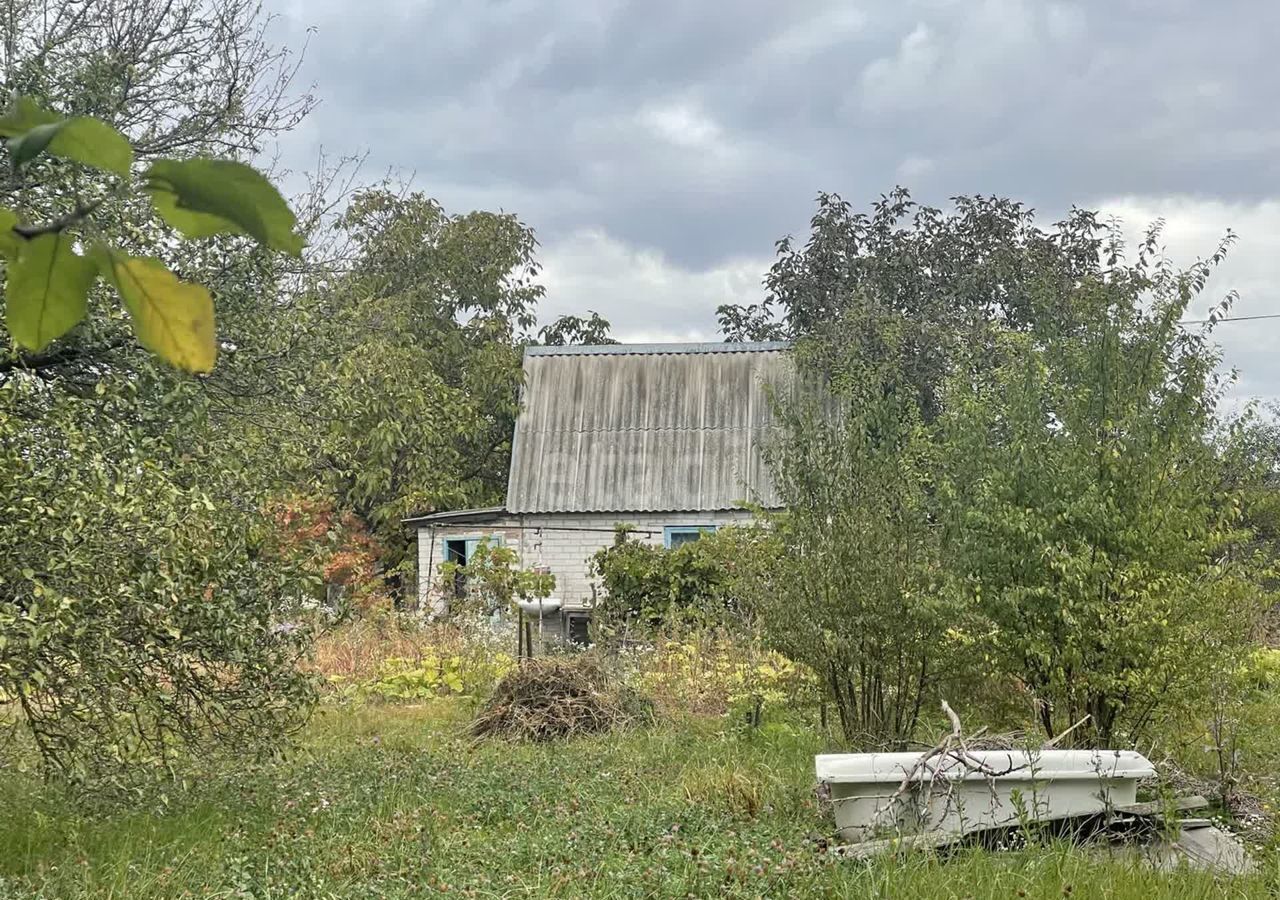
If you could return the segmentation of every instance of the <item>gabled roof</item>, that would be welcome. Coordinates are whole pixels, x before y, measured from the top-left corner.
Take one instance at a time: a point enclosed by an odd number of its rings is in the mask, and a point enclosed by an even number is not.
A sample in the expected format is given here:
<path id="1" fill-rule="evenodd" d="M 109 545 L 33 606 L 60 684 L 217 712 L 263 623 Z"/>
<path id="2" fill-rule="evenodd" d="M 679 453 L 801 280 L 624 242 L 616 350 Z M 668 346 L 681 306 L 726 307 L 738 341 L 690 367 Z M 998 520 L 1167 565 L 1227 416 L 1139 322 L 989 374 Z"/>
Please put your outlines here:
<path id="1" fill-rule="evenodd" d="M 506 507 L 512 513 L 570 512 L 708 511 L 733 509 L 745 500 L 768 507 L 779 505 L 760 452 L 773 420 L 767 385 L 791 384 L 791 364 L 786 343 L 726 343 L 718 344 L 648 344 L 528 348 L 525 352 L 523 406 L 516 425 Z"/>

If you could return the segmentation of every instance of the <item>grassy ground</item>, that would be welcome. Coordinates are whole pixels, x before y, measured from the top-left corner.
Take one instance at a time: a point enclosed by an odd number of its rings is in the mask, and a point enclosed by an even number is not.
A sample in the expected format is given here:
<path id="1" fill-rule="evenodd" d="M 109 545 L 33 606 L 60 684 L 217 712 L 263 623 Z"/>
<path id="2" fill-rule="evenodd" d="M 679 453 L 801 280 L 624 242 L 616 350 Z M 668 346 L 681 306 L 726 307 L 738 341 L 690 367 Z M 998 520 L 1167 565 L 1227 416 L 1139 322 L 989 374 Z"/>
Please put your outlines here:
<path id="1" fill-rule="evenodd" d="M 216 776 L 130 811 L 88 809 L 20 774 L 0 774 L 0 897 L 158 898 L 163 897 L 422 897 L 442 894 L 478 897 L 755 897 L 1049 898 L 1272 897 L 1267 876 L 1228 881 L 1186 872 L 1163 876 L 1125 861 L 1056 845 L 1008 854 L 970 851 L 946 860 L 920 855 L 865 864 L 829 859 L 814 840 L 833 828 L 812 801 L 812 754 L 822 749 L 816 737 L 777 730 L 750 740 L 716 733 L 716 723 L 638 732 L 620 737 L 576 740 L 555 746 L 473 745 L 459 735 L 464 707 L 444 701 L 425 706 L 322 710 L 293 759 Z"/>

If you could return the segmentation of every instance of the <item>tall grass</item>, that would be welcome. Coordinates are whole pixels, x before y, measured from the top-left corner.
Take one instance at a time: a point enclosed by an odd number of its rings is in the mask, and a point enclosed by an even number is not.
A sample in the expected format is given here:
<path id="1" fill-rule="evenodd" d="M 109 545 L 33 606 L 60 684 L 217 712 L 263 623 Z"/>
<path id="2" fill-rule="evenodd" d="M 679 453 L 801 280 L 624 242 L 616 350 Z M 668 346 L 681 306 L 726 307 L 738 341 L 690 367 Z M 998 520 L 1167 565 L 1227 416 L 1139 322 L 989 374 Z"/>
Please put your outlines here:
<path id="1" fill-rule="evenodd" d="M 432 897 L 446 894 L 476 897 L 771 897 L 1038 898 L 1266 897 L 1272 884 L 1266 876 L 1232 880 L 1193 873 L 1159 874 L 1120 854 L 1055 845 L 1008 853 L 968 851 L 948 859 L 923 854 L 861 863 L 834 859 L 823 849 L 833 827 L 813 795 L 812 754 L 825 749 L 822 738 L 802 730 L 772 732 L 741 740 L 712 720 L 540 746 L 473 741 L 465 736 L 466 707 L 453 699 L 411 705 L 323 708 L 294 758 L 227 774 L 147 799 L 132 809 L 88 811 L 70 796 L 15 773 L 0 775 L 0 897 L 119 898 Z"/>
<path id="2" fill-rule="evenodd" d="M 322 633 L 316 641 L 311 667 L 313 671 L 328 678 L 361 681 L 375 678 L 388 659 L 420 660 L 429 654 L 444 656 L 460 652 L 465 644 L 465 634 L 458 625 L 450 623 L 418 623 L 393 615 L 358 618 Z"/>

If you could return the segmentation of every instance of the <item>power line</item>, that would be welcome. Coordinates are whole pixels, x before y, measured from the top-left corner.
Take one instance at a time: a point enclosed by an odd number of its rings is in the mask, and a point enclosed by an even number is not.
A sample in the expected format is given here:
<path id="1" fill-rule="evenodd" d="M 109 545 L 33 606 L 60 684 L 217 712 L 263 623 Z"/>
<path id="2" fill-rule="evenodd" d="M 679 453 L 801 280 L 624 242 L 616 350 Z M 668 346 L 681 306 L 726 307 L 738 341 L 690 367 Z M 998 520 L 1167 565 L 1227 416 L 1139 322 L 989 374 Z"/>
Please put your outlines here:
<path id="1" fill-rule="evenodd" d="M 1216 324 L 1221 322 L 1244 321 L 1275 319 L 1280 318 L 1280 314 L 1261 314 L 1257 315 L 1232 317 L 1221 317 L 1213 319 L 1189 320 L 1180 320 L 1177 324 L 1183 325 L 1200 324 Z"/>

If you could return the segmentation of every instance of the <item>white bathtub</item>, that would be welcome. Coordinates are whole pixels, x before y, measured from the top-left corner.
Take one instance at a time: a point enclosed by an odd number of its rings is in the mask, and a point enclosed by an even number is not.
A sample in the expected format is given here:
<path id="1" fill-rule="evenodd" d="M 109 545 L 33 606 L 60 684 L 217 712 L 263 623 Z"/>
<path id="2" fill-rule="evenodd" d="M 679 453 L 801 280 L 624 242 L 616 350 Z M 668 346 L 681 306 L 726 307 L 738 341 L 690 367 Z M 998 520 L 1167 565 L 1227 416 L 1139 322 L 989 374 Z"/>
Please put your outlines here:
<path id="1" fill-rule="evenodd" d="M 993 776 L 964 766 L 952 756 L 932 758 L 913 776 L 911 784 L 897 801 L 891 800 L 906 774 L 924 754 L 918 753 L 830 754 L 814 758 L 818 781 L 828 785 L 841 838 L 854 841 L 897 833 L 912 834 L 926 831 L 957 834 L 1024 823 L 1088 815 L 1136 802 L 1137 781 L 1156 774 L 1150 761 L 1133 751 L 1006 751 L 973 751 L 972 758 L 999 775 Z"/>

